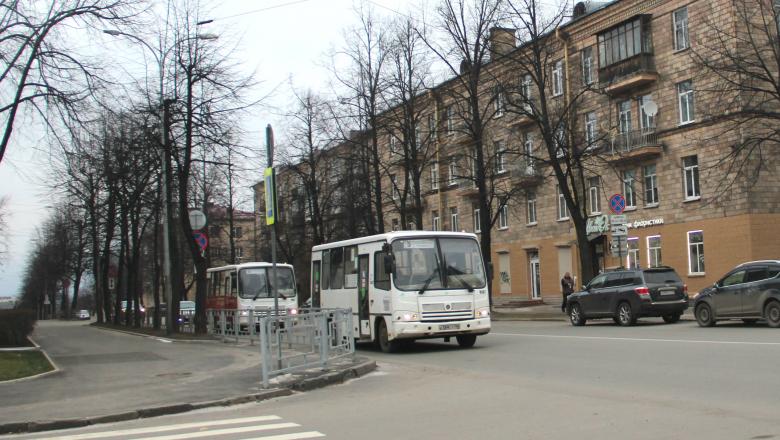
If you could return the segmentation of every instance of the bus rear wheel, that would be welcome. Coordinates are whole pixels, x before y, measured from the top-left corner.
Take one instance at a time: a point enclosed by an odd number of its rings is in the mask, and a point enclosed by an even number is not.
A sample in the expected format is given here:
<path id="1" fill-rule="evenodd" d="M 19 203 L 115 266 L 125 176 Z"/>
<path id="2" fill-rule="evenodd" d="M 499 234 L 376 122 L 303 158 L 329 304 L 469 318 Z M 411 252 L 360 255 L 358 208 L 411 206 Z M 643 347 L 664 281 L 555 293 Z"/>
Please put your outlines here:
<path id="1" fill-rule="evenodd" d="M 474 346 L 476 341 L 477 337 L 476 335 L 458 335 L 456 337 L 458 345 L 463 348 L 470 348 Z"/>
<path id="2" fill-rule="evenodd" d="M 400 344 L 398 340 L 394 340 L 390 341 L 385 321 L 382 318 L 379 322 L 378 327 L 377 337 L 379 348 L 385 353 L 393 353 L 399 350 Z"/>

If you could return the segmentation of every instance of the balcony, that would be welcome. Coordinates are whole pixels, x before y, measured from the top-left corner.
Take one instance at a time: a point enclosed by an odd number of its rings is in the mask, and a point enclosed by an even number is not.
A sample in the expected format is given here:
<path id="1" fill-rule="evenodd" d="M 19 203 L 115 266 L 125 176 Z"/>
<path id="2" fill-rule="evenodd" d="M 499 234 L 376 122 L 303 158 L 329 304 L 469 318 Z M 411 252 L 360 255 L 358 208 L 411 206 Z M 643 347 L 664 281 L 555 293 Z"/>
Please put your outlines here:
<path id="1" fill-rule="evenodd" d="M 657 81 L 659 76 L 656 70 L 654 62 L 654 55 L 650 53 L 641 53 L 613 64 L 599 69 L 599 82 L 606 92 L 613 95 L 622 93 L 635 88 Z"/>
<path id="2" fill-rule="evenodd" d="M 479 190 L 477 186 L 472 182 L 468 181 L 464 181 L 462 185 L 461 184 L 456 193 L 458 197 L 471 197 L 476 198 L 479 194 Z"/>
<path id="3" fill-rule="evenodd" d="M 543 177 L 537 166 L 529 165 L 521 165 L 514 169 L 513 169 L 511 174 L 514 186 L 520 188 L 528 188 L 536 186 L 542 183 Z"/>
<path id="4" fill-rule="evenodd" d="M 655 129 L 647 129 L 643 130 L 633 130 L 623 133 L 617 135 L 612 138 L 610 154 L 608 161 L 615 163 L 635 161 L 658 157 L 663 153 L 663 147 L 659 141 Z"/>

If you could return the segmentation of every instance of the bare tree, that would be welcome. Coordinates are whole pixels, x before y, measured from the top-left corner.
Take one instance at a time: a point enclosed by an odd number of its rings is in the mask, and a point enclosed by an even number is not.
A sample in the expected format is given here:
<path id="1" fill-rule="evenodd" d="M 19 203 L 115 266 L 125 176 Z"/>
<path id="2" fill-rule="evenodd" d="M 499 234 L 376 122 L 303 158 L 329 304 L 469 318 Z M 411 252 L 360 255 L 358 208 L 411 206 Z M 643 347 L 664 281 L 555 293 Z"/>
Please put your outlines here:
<path id="1" fill-rule="evenodd" d="M 8 217 L 9 217 L 8 206 L 8 199 L 7 195 L 2 197 L 0 197 L 0 266 L 2 266 L 4 258 L 6 257 L 8 251 L 7 250 L 8 246 L 7 242 L 9 234 Z"/>
<path id="2" fill-rule="evenodd" d="M 3 133 L 0 139 L 0 163 L 9 144 L 18 114 L 25 107 L 29 107 L 41 115 L 48 125 L 53 125 L 55 119 L 65 120 L 69 125 L 82 120 L 81 106 L 102 84 L 97 64 L 74 51 L 73 36 L 67 32 L 77 28 L 98 29 L 108 22 L 127 23 L 144 4 L 127 0 L 62 0 L 46 4 L 30 1 L 3 1 L 0 7 L 0 86 L 4 91 L 0 104 L 0 114 L 3 118 Z"/>

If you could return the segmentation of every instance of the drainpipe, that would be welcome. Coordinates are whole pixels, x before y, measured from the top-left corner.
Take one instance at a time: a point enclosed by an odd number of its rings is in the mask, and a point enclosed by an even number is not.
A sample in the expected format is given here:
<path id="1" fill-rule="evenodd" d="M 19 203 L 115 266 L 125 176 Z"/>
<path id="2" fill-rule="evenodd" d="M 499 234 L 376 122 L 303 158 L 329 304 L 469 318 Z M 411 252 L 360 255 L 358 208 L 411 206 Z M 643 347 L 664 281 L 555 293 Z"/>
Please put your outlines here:
<path id="1" fill-rule="evenodd" d="M 435 96 L 435 92 L 430 89 L 429 94 L 434 106 L 434 115 L 435 127 L 433 141 L 435 145 L 436 157 L 436 161 L 437 165 L 439 182 L 437 182 L 437 195 L 439 222 L 439 230 L 441 230 L 443 216 L 442 205 L 443 207 L 441 184 L 441 180 L 439 177 L 441 172 L 440 147 L 438 140 L 440 130 L 439 121 L 439 113 L 438 102 Z"/>

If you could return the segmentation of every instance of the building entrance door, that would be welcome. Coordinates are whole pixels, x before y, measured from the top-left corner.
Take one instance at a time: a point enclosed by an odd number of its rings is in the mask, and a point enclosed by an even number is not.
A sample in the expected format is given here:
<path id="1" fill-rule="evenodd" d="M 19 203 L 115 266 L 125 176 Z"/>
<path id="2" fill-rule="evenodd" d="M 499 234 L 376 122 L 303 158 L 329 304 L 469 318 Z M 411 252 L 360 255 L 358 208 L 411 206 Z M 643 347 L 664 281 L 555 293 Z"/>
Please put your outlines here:
<path id="1" fill-rule="evenodd" d="M 532 299 L 541 299 L 540 276 L 540 263 L 538 253 L 529 254 L 530 267 L 531 293 Z"/>
<path id="2" fill-rule="evenodd" d="M 510 262 L 510 258 L 509 253 L 499 253 L 499 266 L 500 288 L 500 294 L 511 294 L 511 285 Z"/>

